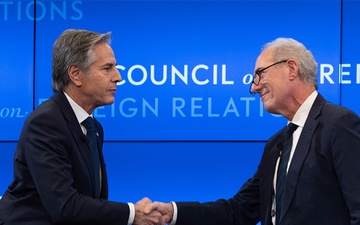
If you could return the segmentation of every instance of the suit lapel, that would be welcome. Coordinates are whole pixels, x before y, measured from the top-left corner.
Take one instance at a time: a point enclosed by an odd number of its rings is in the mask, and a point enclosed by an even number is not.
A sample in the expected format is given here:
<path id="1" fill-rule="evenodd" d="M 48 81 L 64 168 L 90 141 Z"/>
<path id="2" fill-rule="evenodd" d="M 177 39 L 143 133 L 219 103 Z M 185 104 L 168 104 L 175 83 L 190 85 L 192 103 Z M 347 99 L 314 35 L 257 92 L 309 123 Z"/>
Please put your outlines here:
<path id="1" fill-rule="evenodd" d="M 63 114 L 65 119 L 67 120 L 69 129 L 77 145 L 81 155 L 87 167 L 87 169 L 92 180 L 92 183 L 94 183 L 94 174 L 91 172 L 92 170 L 90 152 L 89 148 L 86 142 L 86 137 L 83 133 L 80 126 L 75 114 L 64 94 L 62 92 L 58 92 L 54 94 L 52 98 L 58 103 Z"/>
<path id="2" fill-rule="evenodd" d="M 283 203 L 282 208 L 282 212 L 280 220 L 281 221 L 289 208 L 289 207 L 294 196 L 303 164 L 308 154 L 314 133 L 319 122 L 315 119 L 321 114 L 321 110 L 325 103 L 325 100 L 319 93 L 310 111 L 307 119 L 305 123 L 296 147 L 295 152 L 290 165 L 287 177 L 286 183 Z"/>
<path id="3" fill-rule="evenodd" d="M 260 165 L 263 165 L 262 170 L 261 168 L 262 173 L 267 175 L 261 176 L 261 188 L 260 192 L 264 194 L 264 202 L 263 206 L 267 208 L 262 208 L 265 212 L 265 224 L 271 224 L 271 213 L 274 194 L 274 176 L 276 164 L 282 147 L 282 138 L 283 128 L 269 140 L 265 148 L 264 156 Z"/>

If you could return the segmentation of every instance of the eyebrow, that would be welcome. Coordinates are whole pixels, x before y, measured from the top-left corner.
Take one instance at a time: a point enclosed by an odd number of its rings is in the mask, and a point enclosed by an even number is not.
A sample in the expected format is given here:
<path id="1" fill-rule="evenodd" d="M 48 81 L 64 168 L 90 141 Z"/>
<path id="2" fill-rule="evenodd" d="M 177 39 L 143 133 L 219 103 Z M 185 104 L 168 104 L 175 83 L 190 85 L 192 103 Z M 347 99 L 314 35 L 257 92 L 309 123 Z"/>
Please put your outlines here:
<path id="1" fill-rule="evenodd" d="M 255 74 L 257 74 L 265 68 L 266 67 L 260 67 L 255 70 Z"/>
<path id="2" fill-rule="evenodd" d="M 101 66 L 103 67 L 105 67 L 112 66 L 110 67 L 115 66 L 118 64 L 114 63 L 105 63 L 105 64 Z"/>

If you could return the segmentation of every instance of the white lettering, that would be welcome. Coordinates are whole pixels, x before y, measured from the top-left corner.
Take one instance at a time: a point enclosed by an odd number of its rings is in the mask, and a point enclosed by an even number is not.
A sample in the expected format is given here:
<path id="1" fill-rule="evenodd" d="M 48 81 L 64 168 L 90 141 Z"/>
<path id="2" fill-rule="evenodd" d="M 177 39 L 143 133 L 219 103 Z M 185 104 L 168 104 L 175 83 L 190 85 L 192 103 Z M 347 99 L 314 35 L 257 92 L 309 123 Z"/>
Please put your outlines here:
<path id="1" fill-rule="evenodd" d="M 222 65 L 222 84 L 225 85 L 233 85 L 234 83 L 234 81 L 230 81 L 226 80 L 226 65 Z"/>
<path id="2" fill-rule="evenodd" d="M 127 111 L 131 113 L 126 113 L 124 108 L 125 108 L 124 104 L 130 102 L 135 103 L 136 101 L 136 100 L 132 98 L 126 98 L 120 102 L 119 109 L 121 115 L 127 118 L 132 117 L 134 117 L 136 114 L 138 110 L 137 108 L 132 108 L 126 107 Z"/>
<path id="3" fill-rule="evenodd" d="M 159 108 L 158 99 L 159 98 L 154 98 L 154 102 L 152 106 L 147 100 L 143 99 L 140 101 L 136 101 L 136 99 L 132 98 L 126 98 L 119 102 L 120 103 L 118 107 L 116 107 L 116 102 L 110 105 L 110 109 L 109 107 L 101 106 L 94 110 L 94 116 L 98 118 L 103 118 L 107 117 L 106 113 L 109 113 L 110 117 L 113 118 L 117 116 L 117 113 L 120 113 L 120 116 L 127 118 L 131 118 L 137 116 L 140 109 L 141 111 L 141 116 L 144 117 L 148 117 L 147 112 L 149 111 L 150 112 L 157 117 L 158 117 Z M 141 101 L 141 104 L 137 103 Z"/>
<path id="4" fill-rule="evenodd" d="M 223 117 L 226 117 L 228 113 L 234 113 L 236 117 L 239 117 L 239 114 L 236 106 L 234 102 L 232 96 L 229 101 L 227 106 L 223 115 Z"/>
<path id="5" fill-rule="evenodd" d="M 330 84 L 334 84 L 334 82 L 330 77 L 332 74 L 334 70 L 333 66 L 330 64 L 321 64 L 320 67 L 320 83 L 323 84 L 324 84 L 324 78 L 326 78 Z M 326 67 L 328 69 L 327 72 L 325 71 Z"/>
<path id="6" fill-rule="evenodd" d="M 146 117 L 146 112 L 147 110 L 145 109 L 149 109 L 157 118 L 158 116 L 158 110 L 159 112 L 158 103 L 158 98 L 155 98 L 154 107 L 153 107 L 144 99 L 142 99 L 142 117 Z"/>
<path id="7" fill-rule="evenodd" d="M 196 102 L 202 101 L 202 98 L 191 98 L 191 117 L 203 117 L 203 114 L 198 114 L 194 111 L 197 109 L 201 109 L 203 107 L 200 105 L 196 105 Z"/>
<path id="8" fill-rule="evenodd" d="M 195 84 L 200 85 L 204 85 L 210 82 L 209 81 L 208 79 L 203 80 L 205 81 L 200 81 L 198 80 L 196 75 L 198 70 L 201 69 L 209 70 L 208 69 L 209 67 L 205 65 L 201 64 L 196 66 L 195 65 L 194 70 L 193 68 L 191 75 L 192 73 L 192 80 L 193 80 Z"/>
<path id="9" fill-rule="evenodd" d="M 246 74 L 243 78 L 243 84 L 248 85 L 250 85 L 252 83 L 253 79 L 253 75 L 251 74 Z"/>
<path id="10" fill-rule="evenodd" d="M 128 73 L 127 79 L 128 77 L 129 82 L 134 85 L 137 86 L 144 84 L 147 78 L 147 72 L 145 68 L 143 66 L 139 65 L 134 65 L 136 66 L 131 67 L 128 72 L 127 75 Z M 138 82 L 133 79 L 133 71 L 136 69 L 140 69 L 142 73 L 141 72 L 142 80 L 141 78 L 139 82 L 138 80 Z"/>
<path id="11" fill-rule="evenodd" d="M 344 80 L 344 76 L 349 76 L 350 74 L 351 73 L 347 71 L 343 71 L 344 66 L 345 67 L 349 67 L 348 68 L 352 66 L 349 64 L 340 64 L 339 67 L 339 83 L 342 84 L 351 84 L 351 80 Z"/>
<path id="12" fill-rule="evenodd" d="M 170 80 L 171 85 L 176 85 L 179 78 L 184 84 L 188 85 L 190 80 L 197 85 L 206 85 L 211 83 L 210 78 L 212 78 L 212 84 L 217 85 L 218 83 L 218 67 L 215 63 L 213 66 L 212 76 L 206 73 L 207 77 L 208 78 L 202 79 L 199 78 L 199 71 L 202 70 L 209 71 L 209 66 L 201 64 L 195 66 L 191 70 L 191 77 L 189 81 L 189 66 L 184 64 L 182 72 L 173 65 L 172 64 L 170 70 L 171 82 Z M 155 65 L 150 65 L 149 73 L 147 68 L 141 65 L 134 65 L 130 67 L 122 81 L 116 85 L 122 85 L 126 83 L 126 80 L 130 82 L 131 84 L 136 86 L 143 85 L 148 79 L 150 73 L 150 82 L 155 85 L 163 85 L 167 83 L 168 77 L 168 66 L 163 64 L 162 69 L 162 76 L 160 80 L 156 79 L 156 70 Z M 226 65 L 222 65 L 221 70 L 221 85 L 233 85 L 235 81 L 227 80 L 226 73 Z M 119 70 L 124 71 L 126 70 L 125 66 L 118 65 L 115 67 Z M 138 79 L 133 78 L 138 76 Z"/>
<path id="13" fill-rule="evenodd" d="M 156 85 L 161 85 L 165 84 L 165 83 L 167 79 L 167 65 L 163 65 L 163 77 L 161 81 L 156 81 L 155 78 L 155 66 L 153 65 L 151 65 L 150 68 L 151 69 L 150 76 L 152 83 Z"/>
<path id="14" fill-rule="evenodd" d="M 213 114 L 212 111 L 212 107 L 213 109 L 212 104 L 212 98 L 208 98 L 208 116 L 211 117 L 219 117 L 219 114 L 215 113 L 217 114 Z"/>
<path id="15" fill-rule="evenodd" d="M 245 117 L 264 116 L 264 107 L 260 99 L 253 97 L 239 97 L 237 102 L 231 96 L 227 101 L 219 100 L 214 104 L 215 99 L 211 97 L 206 99 L 201 97 L 191 97 L 187 100 L 180 97 L 175 97 L 171 99 L 165 98 L 161 105 L 159 98 L 148 99 L 142 98 L 137 100 L 136 98 L 129 97 L 121 100 L 118 104 L 115 102 L 109 106 L 101 106 L 94 110 L 94 116 L 98 118 L 104 118 L 108 117 L 113 118 L 118 116 L 126 118 L 141 117 L 143 118 L 151 116 L 158 117 L 161 115 L 165 117 L 171 116 L 172 117 L 184 117 L 201 118 L 206 117 L 210 118 L 229 117 L 240 117 L 240 112 Z M 11 110 L 6 108 L 1 112 L 0 116 L 8 116 Z M 166 109 L 169 107 L 167 106 L 170 102 L 171 111 Z M 254 112 L 259 109 L 259 113 L 257 116 Z M 271 114 L 272 116 L 278 117 L 282 115 Z M 260 108 L 256 107 L 259 101 Z M 164 110 L 160 114 L 161 108 Z"/>
<path id="16" fill-rule="evenodd" d="M 250 101 L 254 101 L 255 99 L 255 97 L 242 97 L 241 96 L 240 101 L 245 101 L 245 109 L 246 109 L 245 113 L 246 117 L 249 117 L 250 115 Z"/>
<path id="17" fill-rule="evenodd" d="M 172 105 L 172 116 L 175 117 L 176 117 L 176 112 L 178 112 L 182 117 L 186 117 L 183 111 L 182 112 L 183 107 L 184 109 L 185 103 L 184 99 L 180 98 L 173 98 Z M 180 105 L 177 105 L 177 102 L 180 102 Z"/>
<path id="18" fill-rule="evenodd" d="M 174 85 L 175 85 L 175 75 L 177 75 L 187 86 L 188 82 L 188 65 L 184 65 L 184 74 L 181 74 L 179 70 L 177 70 L 172 64 L 171 69 L 172 67 L 171 72 L 171 84 Z"/>

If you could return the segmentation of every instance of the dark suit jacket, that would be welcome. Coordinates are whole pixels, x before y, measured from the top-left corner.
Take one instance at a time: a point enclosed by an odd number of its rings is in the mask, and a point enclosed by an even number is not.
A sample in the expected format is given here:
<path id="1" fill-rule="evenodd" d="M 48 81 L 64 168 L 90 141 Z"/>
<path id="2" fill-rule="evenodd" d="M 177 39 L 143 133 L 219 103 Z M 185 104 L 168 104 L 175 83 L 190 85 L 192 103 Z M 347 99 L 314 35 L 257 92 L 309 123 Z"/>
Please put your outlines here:
<path id="1" fill-rule="evenodd" d="M 318 95 L 311 109 L 302 131 L 288 172 L 282 209 L 283 214 L 278 225 L 350 225 L 360 224 L 360 119 L 356 114 L 342 107 L 326 102 L 322 96 Z M 264 225 L 271 225 L 271 207 L 273 199 L 273 180 L 276 162 L 282 145 L 281 130 L 266 143 L 262 158 L 255 175 L 247 181 L 235 196 L 231 199 L 205 203 L 191 202 L 177 202 L 178 210 L 177 225 L 254 225 L 260 221 Z"/>
<path id="2" fill-rule="evenodd" d="M 62 224 L 71 225 L 80 224 L 123 225 L 127 224 L 130 209 L 126 203 L 118 203 L 107 201 L 108 193 L 106 170 L 102 151 L 100 151 L 102 178 L 102 188 L 100 199 L 96 199 L 93 189 L 93 175 L 90 163 L 90 151 L 86 142 L 86 138 L 81 129 L 74 112 L 63 92 L 55 94 L 31 113 L 25 122 L 16 150 L 14 164 L 14 179 L 0 201 L 0 224 L 9 225 L 39 225 Z M 102 149 L 103 131 L 101 125 L 97 121 L 97 126 L 99 133 L 100 149 Z"/>

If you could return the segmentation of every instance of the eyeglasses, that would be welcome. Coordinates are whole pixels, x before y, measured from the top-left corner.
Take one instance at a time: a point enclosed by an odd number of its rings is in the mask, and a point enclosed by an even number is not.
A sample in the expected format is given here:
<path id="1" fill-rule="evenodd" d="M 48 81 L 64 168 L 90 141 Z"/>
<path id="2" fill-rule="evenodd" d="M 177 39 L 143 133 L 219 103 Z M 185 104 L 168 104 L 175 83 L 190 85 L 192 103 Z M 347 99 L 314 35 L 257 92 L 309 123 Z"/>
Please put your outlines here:
<path id="1" fill-rule="evenodd" d="M 289 60 L 282 60 L 277 62 L 276 62 L 264 68 L 257 70 L 256 70 L 254 75 L 253 80 L 250 85 L 249 91 L 251 95 L 255 95 L 257 93 L 252 91 L 252 84 L 255 84 L 257 86 L 259 85 L 262 77 L 262 73 L 266 70 L 273 66 L 277 65 L 278 64 L 287 62 Z"/>

